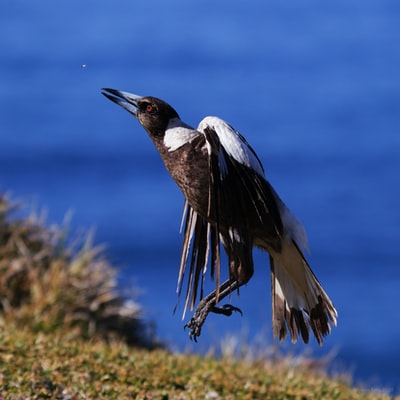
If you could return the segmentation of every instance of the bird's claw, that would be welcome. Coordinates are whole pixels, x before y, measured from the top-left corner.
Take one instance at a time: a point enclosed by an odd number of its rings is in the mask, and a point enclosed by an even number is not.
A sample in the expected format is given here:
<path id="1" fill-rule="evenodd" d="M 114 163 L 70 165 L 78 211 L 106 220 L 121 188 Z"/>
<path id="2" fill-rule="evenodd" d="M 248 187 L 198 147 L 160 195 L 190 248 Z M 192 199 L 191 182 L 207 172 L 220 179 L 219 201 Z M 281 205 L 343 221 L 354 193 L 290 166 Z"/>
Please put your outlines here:
<path id="1" fill-rule="evenodd" d="M 190 340 L 192 340 L 195 342 L 197 342 L 197 338 L 200 336 L 201 332 L 201 328 L 203 323 L 199 324 L 196 321 L 194 317 L 193 317 L 188 323 L 184 325 L 184 329 L 185 331 L 187 327 L 188 328 L 190 329 L 189 336 Z"/>
<path id="2" fill-rule="evenodd" d="M 242 317 L 243 315 L 243 313 L 240 308 L 234 306 L 230 304 L 226 304 L 220 307 L 214 306 L 210 311 L 218 314 L 222 314 L 227 316 L 231 316 L 233 312 L 239 312 Z"/>
<path id="3" fill-rule="evenodd" d="M 209 312 L 220 314 L 227 316 L 231 316 L 233 312 L 238 312 L 243 316 L 241 309 L 230 304 L 226 304 L 220 307 L 215 306 L 215 305 L 208 309 L 207 307 L 198 306 L 194 314 L 194 315 L 188 323 L 184 325 L 184 329 L 189 328 L 190 330 L 189 335 L 190 339 L 196 342 L 201 333 L 201 329 Z"/>

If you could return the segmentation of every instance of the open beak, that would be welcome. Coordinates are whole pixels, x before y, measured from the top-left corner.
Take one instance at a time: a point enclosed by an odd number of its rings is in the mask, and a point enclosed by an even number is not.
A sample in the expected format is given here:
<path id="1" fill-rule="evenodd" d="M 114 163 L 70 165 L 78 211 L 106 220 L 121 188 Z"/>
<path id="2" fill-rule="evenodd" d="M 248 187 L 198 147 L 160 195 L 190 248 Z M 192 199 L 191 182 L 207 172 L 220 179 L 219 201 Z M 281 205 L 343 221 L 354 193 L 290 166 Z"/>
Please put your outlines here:
<path id="1" fill-rule="evenodd" d="M 126 92 L 108 88 L 101 89 L 101 93 L 110 100 L 114 102 L 132 114 L 137 117 L 138 104 L 137 101 L 143 96 L 140 96 Z"/>

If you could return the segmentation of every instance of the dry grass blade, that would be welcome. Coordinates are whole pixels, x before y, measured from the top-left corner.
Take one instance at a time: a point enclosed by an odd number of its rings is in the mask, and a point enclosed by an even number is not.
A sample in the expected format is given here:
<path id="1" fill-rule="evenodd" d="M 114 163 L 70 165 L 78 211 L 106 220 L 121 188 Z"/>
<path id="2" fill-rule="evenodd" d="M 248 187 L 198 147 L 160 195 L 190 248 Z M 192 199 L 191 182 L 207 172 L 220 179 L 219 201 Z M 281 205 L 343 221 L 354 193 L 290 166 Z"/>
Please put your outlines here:
<path id="1" fill-rule="evenodd" d="M 157 345 L 149 325 L 143 322 L 142 307 L 133 300 L 138 292 L 133 289 L 128 300 L 120 294 L 116 277 L 117 271 L 107 260 L 101 247 L 92 245 L 92 239 L 90 234 L 81 242 L 77 252 L 68 245 L 67 229 L 54 226 L 50 228 L 45 226 L 43 217 L 39 217 L 34 212 L 24 218 L 13 218 L 13 214 L 18 208 L 15 204 L 10 202 L 4 195 L 0 195 L 0 323 L 28 327 L 35 331 L 44 331 L 51 332 L 61 329 L 71 334 L 85 337 L 100 336 L 107 339 L 122 338 L 132 345 L 153 347 Z"/>

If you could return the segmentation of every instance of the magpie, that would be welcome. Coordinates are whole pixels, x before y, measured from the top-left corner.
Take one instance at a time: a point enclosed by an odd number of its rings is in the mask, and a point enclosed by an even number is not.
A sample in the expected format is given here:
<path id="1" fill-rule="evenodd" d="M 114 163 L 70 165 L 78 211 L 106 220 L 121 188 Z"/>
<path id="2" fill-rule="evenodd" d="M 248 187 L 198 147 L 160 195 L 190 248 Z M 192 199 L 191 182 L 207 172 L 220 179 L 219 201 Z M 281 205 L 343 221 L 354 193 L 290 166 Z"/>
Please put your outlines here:
<path id="1" fill-rule="evenodd" d="M 273 335 L 283 341 L 289 332 L 294 344 L 300 335 L 304 343 L 308 343 L 311 329 L 318 343 L 322 346 L 323 338 L 331 331 L 331 324 L 336 325 L 337 312 L 332 302 L 312 271 L 304 255 L 304 249 L 308 250 L 306 234 L 302 225 L 286 206 L 266 178 L 260 159 L 244 137 L 228 123 L 217 117 L 211 116 L 205 117 L 195 129 L 181 120 L 175 109 L 159 98 L 148 96 L 140 96 L 119 90 L 104 88 L 102 94 L 135 116 L 153 141 L 168 171 L 183 193 L 185 198 L 182 222 L 184 233 L 177 288 L 178 298 L 181 293 L 185 274 L 188 274 L 183 319 L 188 308 L 192 311 L 197 306 L 190 321 L 184 326 L 190 329 L 189 336 L 196 341 L 208 314 L 212 312 L 229 316 L 235 311 L 242 313 L 240 309 L 230 304 L 219 305 L 220 301 L 247 283 L 253 275 L 253 246 L 268 251 L 271 273 Z M 221 282 L 221 258 L 220 243 L 226 252 L 228 264 L 228 280 Z M 217 287 L 209 294 L 204 297 L 204 280 L 208 267 Z"/>

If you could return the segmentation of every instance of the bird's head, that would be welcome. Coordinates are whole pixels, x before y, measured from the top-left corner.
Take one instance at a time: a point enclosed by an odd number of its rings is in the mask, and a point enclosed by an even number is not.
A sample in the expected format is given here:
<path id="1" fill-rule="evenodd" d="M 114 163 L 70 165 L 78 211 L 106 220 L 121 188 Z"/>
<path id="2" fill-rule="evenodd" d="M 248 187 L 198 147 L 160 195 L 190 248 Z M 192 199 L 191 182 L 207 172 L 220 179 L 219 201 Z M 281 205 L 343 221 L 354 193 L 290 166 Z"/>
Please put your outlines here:
<path id="1" fill-rule="evenodd" d="M 137 118 L 149 135 L 154 138 L 163 136 L 168 125 L 172 119 L 180 118 L 179 117 L 178 113 L 168 104 L 162 100 L 154 97 L 148 96 L 143 97 L 126 92 L 120 91 L 114 89 L 104 88 L 102 90 L 102 94 L 112 101 L 119 105 Z"/>

